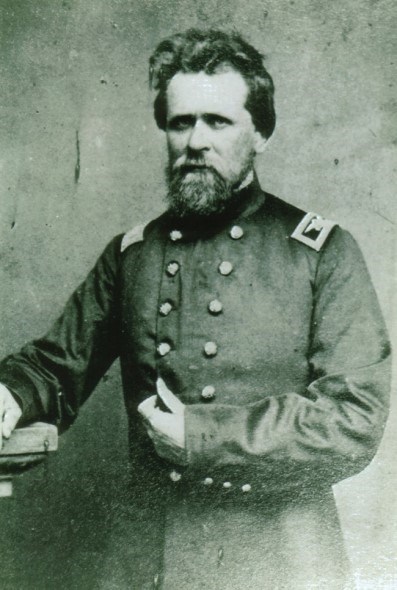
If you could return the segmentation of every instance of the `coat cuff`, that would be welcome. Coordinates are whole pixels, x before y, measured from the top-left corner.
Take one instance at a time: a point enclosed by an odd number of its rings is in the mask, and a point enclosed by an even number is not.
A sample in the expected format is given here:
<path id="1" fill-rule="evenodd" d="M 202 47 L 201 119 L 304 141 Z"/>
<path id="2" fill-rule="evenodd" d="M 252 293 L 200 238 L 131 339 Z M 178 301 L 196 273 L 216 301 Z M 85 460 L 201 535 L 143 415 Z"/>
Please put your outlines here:
<path id="1" fill-rule="evenodd" d="M 234 438 L 233 433 L 238 432 L 241 428 L 232 407 L 224 406 L 215 406 L 195 405 L 188 405 L 185 410 L 185 432 L 186 448 L 189 467 L 198 468 L 212 466 L 220 466 L 228 462 L 228 453 L 220 453 L 220 449 L 228 445 L 228 440 L 232 441 Z M 224 428 L 226 423 L 227 429 Z"/>

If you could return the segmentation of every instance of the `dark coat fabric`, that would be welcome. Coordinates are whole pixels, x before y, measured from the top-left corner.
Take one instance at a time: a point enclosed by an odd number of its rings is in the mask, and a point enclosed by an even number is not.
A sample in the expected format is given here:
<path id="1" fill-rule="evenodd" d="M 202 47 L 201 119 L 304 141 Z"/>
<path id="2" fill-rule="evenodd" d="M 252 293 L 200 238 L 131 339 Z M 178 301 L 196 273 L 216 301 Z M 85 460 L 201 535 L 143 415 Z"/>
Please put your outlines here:
<path id="1" fill-rule="evenodd" d="M 119 356 L 130 429 L 131 473 L 128 508 L 116 518 L 112 540 L 112 553 L 105 567 L 101 588 L 226 589 L 339 589 L 347 587 L 347 563 L 331 485 L 362 470 L 371 461 L 379 443 L 387 415 L 389 383 L 389 344 L 374 290 L 358 247 L 349 233 L 335 226 L 319 252 L 290 237 L 305 213 L 262 191 L 256 181 L 242 191 L 240 207 L 208 223 L 174 219 L 167 213 L 131 235 L 117 237 L 110 243 L 87 278 L 70 299 L 63 314 L 46 336 L 29 344 L 0 364 L 0 380 L 22 401 L 25 420 L 45 417 L 67 427 L 112 362 Z M 155 393 L 158 375 L 186 406 L 187 467 L 172 465 L 157 456 L 136 409 L 139 403 Z"/>

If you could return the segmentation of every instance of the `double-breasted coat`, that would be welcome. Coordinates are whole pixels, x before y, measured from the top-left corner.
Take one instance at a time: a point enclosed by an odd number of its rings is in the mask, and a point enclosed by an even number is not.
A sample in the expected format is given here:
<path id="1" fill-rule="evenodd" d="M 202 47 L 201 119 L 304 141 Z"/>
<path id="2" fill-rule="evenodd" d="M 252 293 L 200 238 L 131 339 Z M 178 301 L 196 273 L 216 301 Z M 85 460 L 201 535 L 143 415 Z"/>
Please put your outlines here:
<path id="1" fill-rule="evenodd" d="M 374 456 L 387 415 L 389 345 L 378 303 L 359 249 L 349 233 L 336 226 L 332 230 L 317 220 L 301 228 L 304 212 L 262 191 L 256 180 L 242 191 L 239 207 L 207 224 L 172 218 L 170 213 L 111 241 L 91 272 L 69 300 L 63 314 L 45 336 L 25 346 L 20 352 L 5 359 L 0 366 L 0 379 L 22 402 L 25 420 L 44 416 L 67 426 L 74 421 L 79 409 L 113 361 L 120 358 L 126 409 L 129 417 L 131 472 L 128 507 L 115 528 L 113 553 L 102 581 L 103 588 L 225 589 L 344 588 L 348 569 L 331 485 L 362 470 Z M 154 393 L 158 375 L 186 406 L 187 467 L 172 465 L 157 456 L 136 409 L 140 402 Z"/>

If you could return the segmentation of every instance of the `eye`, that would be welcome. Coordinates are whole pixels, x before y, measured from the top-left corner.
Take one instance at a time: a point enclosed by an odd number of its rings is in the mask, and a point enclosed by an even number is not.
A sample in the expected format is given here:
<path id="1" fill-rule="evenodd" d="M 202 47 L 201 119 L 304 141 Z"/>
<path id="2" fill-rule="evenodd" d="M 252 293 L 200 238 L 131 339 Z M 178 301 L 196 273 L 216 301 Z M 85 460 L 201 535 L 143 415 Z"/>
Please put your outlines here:
<path id="1" fill-rule="evenodd" d="M 167 126 L 169 130 L 180 132 L 187 130 L 194 126 L 195 122 L 195 118 L 190 115 L 180 115 L 182 116 L 177 116 L 173 118 L 168 122 Z"/>
<path id="2" fill-rule="evenodd" d="M 233 124 L 231 120 L 227 118 L 220 115 L 214 114 L 206 114 L 205 117 L 206 122 L 212 129 L 217 130 L 221 130 L 228 127 Z"/>

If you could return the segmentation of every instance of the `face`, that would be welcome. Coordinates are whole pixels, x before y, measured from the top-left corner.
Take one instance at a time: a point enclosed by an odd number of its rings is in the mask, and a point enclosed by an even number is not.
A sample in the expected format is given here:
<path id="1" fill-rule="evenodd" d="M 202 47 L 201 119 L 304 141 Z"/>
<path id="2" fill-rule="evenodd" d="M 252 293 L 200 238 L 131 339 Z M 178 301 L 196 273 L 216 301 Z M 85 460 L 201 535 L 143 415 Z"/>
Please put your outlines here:
<path id="1" fill-rule="evenodd" d="M 240 185 L 252 167 L 255 154 L 262 152 L 265 148 L 266 140 L 254 127 L 250 113 L 246 110 L 245 105 L 248 93 L 248 87 L 243 77 L 233 69 L 210 75 L 203 73 L 178 73 L 171 79 L 167 91 L 167 121 L 166 132 L 169 157 L 169 175 L 171 188 L 173 178 L 177 178 L 185 194 L 182 196 L 188 209 L 209 205 L 209 213 L 221 209 L 231 192 Z M 189 199 L 198 203 L 188 203 Z M 222 202 L 217 204 L 218 196 Z M 216 195 L 220 191 L 222 195 Z"/>

